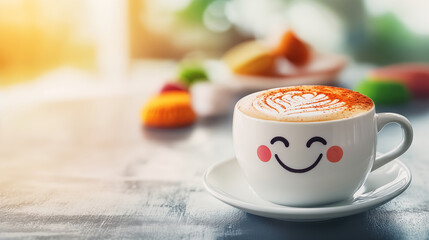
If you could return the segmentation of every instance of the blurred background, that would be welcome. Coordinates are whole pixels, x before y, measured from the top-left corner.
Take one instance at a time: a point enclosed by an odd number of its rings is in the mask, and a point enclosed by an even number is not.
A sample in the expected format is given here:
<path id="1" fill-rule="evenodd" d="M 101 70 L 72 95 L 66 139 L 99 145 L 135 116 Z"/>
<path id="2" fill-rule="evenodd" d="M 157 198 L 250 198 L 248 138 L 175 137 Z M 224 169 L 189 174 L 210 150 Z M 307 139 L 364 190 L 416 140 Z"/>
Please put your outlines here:
<path id="1" fill-rule="evenodd" d="M 317 51 L 347 58 L 347 65 L 341 73 L 338 85 L 351 88 L 375 67 L 402 62 L 429 62 L 429 0 L 146 0 L 0 0 L 0 212 L 2 219 L 0 226 L 1 238 L 16 238 L 20 236 L 66 237 L 76 230 L 81 236 L 94 231 L 96 238 L 118 236 L 133 238 L 127 231 L 156 231 L 176 234 L 175 228 L 188 239 L 201 229 L 205 238 L 211 234 L 239 234 L 235 226 L 248 226 L 248 218 L 226 209 L 227 214 L 234 214 L 231 224 L 221 215 L 215 216 L 221 207 L 207 202 L 208 194 L 203 193 L 202 174 L 211 164 L 234 156 L 231 128 L 231 115 L 223 114 L 233 109 L 238 84 L 222 85 L 212 79 L 200 82 L 181 92 L 161 94 L 163 88 L 177 89 L 177 76 L 184 59 L 217 60 L 238 43 L 284 34 L 285 28 L 291 28 Z M 428 190 L 426 165 L 427 149 L 429 98 L 396 107 L 377 108 L 377 111 L 402 113 L 412 121 L 415 131 L 414 142 L 405 161 L 416 169 L 414 194 L 421 202 L 405 199 L 404 212 L 419 213 L 425 210 L 416 207 L 427 205 L 422 194 Z M 380 211 L 393 231 L 382 231 L 396 234 L 406 220 L 412 218 L 407 214 L 396 222 L 395 218 L 403 213 L 396 210 L 401 203 L 397 202 Z M 393 148 L 401 130 L 397 127 L 383 129 L 377 151 L 384 152 Z M 411 86 L 429 96 L 429 67 L 425 66 L 423 80 Z M 321 82 L 329 84 L 345 64 L 340 63 L 335 70 L 312 72 L 314 78 L 331 74 Z M 203 70 L 191 67 L 182 72 L 191 82 L 205 75 Z M 154 122 L 168 128 L 142 127 L 144 106 Z M 266 78 L 255 85 L 259 90 L 268 88 Z M 319 70 L 329 61 L 320 58 Z M 373 224 L 371 218 L 365 215 L 362 219 Z M 376 226 L 376 237 L 384 225 Z M 384 95 L 397 97 L 382 88 Z M 242 80 L 242 85 L 258 82 Z M 257 61 L 249 69 L 262 65 Z M 417 223 L 415 229 L 426 231 Z M 202 113 L 212 116 L 207 118 L 200 117 Z M 419 74 L 408 74 L 415 78 L 420 78 Z M 412 237 L 417 231 L 410 231 Z"/>
<path id="2" fill-rule="evenodd" d="M 260 1 L 230 0 L 159 0 L 155 1 L 143 0 L 112 1 L 90 0 L 1 0 L 0 6 L 0 88 L 33 81 L 52 71 L 66 68 L 69 73 L 76 70 L 102 80 L 121 81 L 126 80 L 131 67 L 137 61 L 151 59 L 180 59 L 186 56 L 195 55 L 212 58 L 220 57 L 227 49 L 239 42 L 253 38 L 262 38 L 286 25 L 294 28 L 303 39 L 320 51 L 346 54 L 356 61 L 377 64 L 386 64 L 410 61 L 429 61 L 429 19 L 426 12 L 429 7 L 429 2 L 425 0 L 363 0 L 353 1 L 331 0 L 322 1 L 310 0 L 274 0 Z"/>

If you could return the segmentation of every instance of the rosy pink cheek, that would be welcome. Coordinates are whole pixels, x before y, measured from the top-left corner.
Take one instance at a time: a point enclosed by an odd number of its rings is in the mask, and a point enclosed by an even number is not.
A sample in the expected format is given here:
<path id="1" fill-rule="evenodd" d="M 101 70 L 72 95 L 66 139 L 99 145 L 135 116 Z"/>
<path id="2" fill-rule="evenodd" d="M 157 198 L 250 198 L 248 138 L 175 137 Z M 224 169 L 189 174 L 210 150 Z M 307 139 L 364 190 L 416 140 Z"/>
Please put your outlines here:
<path id="1" fill-rule="evenodd" d="M 343 155 L 343 151 L 341 147 L 337 146 L 333 146 L 329 148 L 327 152 L 327 159 L 331 162 L 337 162 L 341 160 Z"/>
<path id="2" fill-rule="evenodd" d="M 268 162 L 271 158 L 271 153 L 270 149 L 266 146 L 264 145 L 260 145 L 262 146 L 259 146 L 257 150 L 257 154 L 260 160 L 264 162 Z"/>

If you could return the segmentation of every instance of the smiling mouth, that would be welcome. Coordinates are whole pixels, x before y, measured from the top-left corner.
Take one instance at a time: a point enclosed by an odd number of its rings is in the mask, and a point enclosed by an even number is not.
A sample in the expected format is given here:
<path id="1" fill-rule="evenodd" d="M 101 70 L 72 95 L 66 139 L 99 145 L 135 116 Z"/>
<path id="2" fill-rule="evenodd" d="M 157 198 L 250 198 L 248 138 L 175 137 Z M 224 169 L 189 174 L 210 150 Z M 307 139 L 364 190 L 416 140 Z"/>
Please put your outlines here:
<path id="1" fill-rule="evenodd" d="M 291 172 L 296 173 L 304 173 L 311 170 L 318 165 L 323 156 L 323 154 L 320 154 L 315 162 L 310 166 L 306 168 L 300 169 L 298 169 L 292 168 L 283 163 L 280 159 L 276 153 L 275 156 L 275 157 L 278 163 L 285 169 Z"/>

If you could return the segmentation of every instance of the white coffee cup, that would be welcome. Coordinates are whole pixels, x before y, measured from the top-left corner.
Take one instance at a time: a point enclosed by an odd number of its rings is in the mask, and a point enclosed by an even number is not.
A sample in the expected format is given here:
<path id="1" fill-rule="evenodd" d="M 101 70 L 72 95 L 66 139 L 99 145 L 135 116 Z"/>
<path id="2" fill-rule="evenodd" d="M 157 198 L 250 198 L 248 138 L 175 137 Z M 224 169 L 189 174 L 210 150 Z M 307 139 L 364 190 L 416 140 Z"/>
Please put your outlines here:
<path id="1" fill-rule="evenodd" d="M 249 184 L 256 194 L 264 199 L 277 204 L 295 206 L 317 206 L 351 198 L 356 191 L 362 186 L 371 171 L 373 171 L 403 154 L 411 145 L 413 134 L 410 122 L 403 116 L 392 113 L 375 113 L 375 107 L 359 115 L 352 117 L 326 121 L 300 122 L 289 122 L 270 120 L 265 120 L 251 116 L 242 112 L 238 106 L 260 92 L 243 97 L 235 106 L 233 121 L 233 140 L 237 160 L 247 179 Z M 398 123 L 403 130 L 403 140 L 398 146 L 383 155 L 376 157 L 377 133 L 388 123 Z"/>

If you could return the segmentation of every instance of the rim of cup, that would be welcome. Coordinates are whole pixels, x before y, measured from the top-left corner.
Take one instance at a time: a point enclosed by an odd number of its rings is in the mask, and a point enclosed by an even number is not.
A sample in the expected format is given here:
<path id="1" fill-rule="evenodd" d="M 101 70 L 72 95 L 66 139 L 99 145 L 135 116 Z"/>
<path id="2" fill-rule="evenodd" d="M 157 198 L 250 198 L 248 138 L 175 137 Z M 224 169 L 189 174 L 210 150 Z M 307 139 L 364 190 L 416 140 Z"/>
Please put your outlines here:
<path id="1" fill-rule="evenodd" d="M 252 120 L 264 122 L 268 122 L 278 124 L 298 124 L 302 125 L 309 124 L 307 125 L 314 124 L 325 124 L 329 123 L 346 121 L 351 120 L 362 117 L 369 114 L 375 114 L 375 105 L 371 98 L 372 106 L 373 107 L 365 112 L 363 112 L 351 117 L 343 118 L 330 120 L 314 121 L 283 121 L 264 119 L 254 117 L 250 116 L 242 111 L 238 107 L 243 100 L 244 102 L 244 99 L 261 93 L 278 89 L 282 89 L 280 88 L 273 88 L 252 93 L 245 96 L 238 100 L 234 107 L 234 112 L 238 111 L 244 116 Z M 283 87 L 286 88 L 288 87 Z M 338 88 L 340 87 L 335 87 Z"/>

